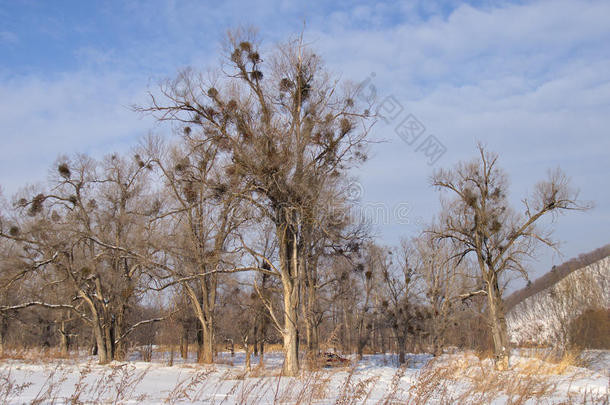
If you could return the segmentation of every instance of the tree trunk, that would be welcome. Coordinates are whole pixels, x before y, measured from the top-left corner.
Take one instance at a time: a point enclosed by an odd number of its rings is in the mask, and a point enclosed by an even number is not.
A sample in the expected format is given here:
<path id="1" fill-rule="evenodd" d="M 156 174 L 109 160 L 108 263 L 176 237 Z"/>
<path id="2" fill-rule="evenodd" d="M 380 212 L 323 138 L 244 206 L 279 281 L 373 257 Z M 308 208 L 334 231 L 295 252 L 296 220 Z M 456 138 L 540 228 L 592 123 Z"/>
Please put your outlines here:
<path id="1" fill-rule="evenodd" d="M 400 331 L 395 331 L 396 335 L 396 340 L 398 348 L 399 358 L 399 364 L 404 364 L 405 362 L 405 352 L 406 340 L 405 335 L 400 333 Z"/>
<path id="2" fill-rule="evenodd" d="M 209 364 L 213 363 L 215 351 L 214 350 L 214 345 L 213 324 L 211 325 L 207 324 L 205 320 L 201 318 L 198 318 L 199 322 L 199 327 L 197 331 L 197 341 L 198 345 L 197 358 L 198 363 Z"/>
<path id="3" fill-rule="evenodd" d="M 200 324 L 197 330 L 197 362 L 200 363 L 203 355 L 203 350 L 204 342 L 202 329 Z"/>
<path id="4" fill-rule="evenodd" d="M 358 341 L 357 348 L 357 356 L 358 360 L 362 360 L 363 358 L 363 350 L 365 345 L 365 341 L 363 339 L 359 339 Z"/>
<path id="5" fill-rule="evenodd" d="M 311 327 L 311 342 L 310 351 L 314 353 L 314 355 L 318 356 L 320 351 L 319 336 L 319 326 L 317 322 L 314 322 Z"/>
<path id="6" fill-rule="evenodd" d="M 125 315 L 127 307 L 123 305 L 117 316 L 112 328 L 112 332 L 113 342 L 120 338 L 123 332 L 124 326 Z M 118 360 L 124 360 L 126 356 L 125 341 L 126 340 L 122 339 L 117 342 L 113 344 L 113 359 Z"/>
<path id="7" fill-rule="evenodd" d="M 200 363 L 211 364 L 214 362 L 215 350 L 215 323 L 214 314 L 216 298 L 217 275 L 207 275 L 201 280 L 202 302 L 201 309 L 202 313 L 200 319 L 202 323 L 203 339 L 203 351 Z M 201 271 L 205 271 L 204 267 Z"/>
<path id="8" fill-rule="evenodd" d="M 96 344 L 96 351 L 98 356 L 98 360 L 99 364 L 106 364 L 109 362 L 109 358 L 103 332 L 101 327 L 97 323 L 93 326 L 93 330 Z"/>
<path id="9" fill-rule="evenodd" d="M 213 324 L 208 324 L 210 325 L 206 325 L 202 328 L 203 336 L 202 352 L 201 354 L 200 363 L 209 364 L 213 363 L 214 359 L 214 345 Z"/>
<path id="10" fill-rule="evenodd" d="M 344 338 L 342 341 L 342 348 L 344 353 L 348 352 L 353 353 L 350 324 L 348 316 L 347 306 L 346 305 L 346 301 L 344 301 L 343 306 L 343 318 Z"/>
<path id="11" fill-rule="evenodd" d="M 259 348 L 259 363 L 258 367 L 262 369 L 263 367 L 264 369 L 264 342 L 261 340 L 259 343 L 260 347 Z"/>
<path id="12" fill-rule="evenodd" d="M 183 322 L 182 327 L 180 341 L 180 351 L 182 359 L 187 359 L 188 357 L 188 327 Z"/>
<path id="13" fill-rule="evenodd" d="M 245 349 L 245 361 L 246 369 L 248 372 L 251 371 L 251 346 L 247 341 L 244 343 Z"/>
<path id="14" fill-rule="evenodd" d="M 5 317 L 1 316 L 0 317 L 0 357 L 4 357 L 4 350 L 5 338 L 8 327 L 8 323 Z"/>
<path id="15" fill-rule="evenodd" d="M 313 360 L 319 355 L 318 327 L 316 316 L 317 290 L 316 284 L 317 280 L 317 264 L 312 256 L 308 255 L 312 263 L 303 263 L 302 267 L 303 271 L 302 279 L 304 279 L 305 295 L 305 302 L 303 306 L 303 314 L 305 322 L 307 350 L 307 357 L 309 361 Z"/>
<path id="16" fill-rule="evenodd" d="M 114 328 L 113 321 L 110 321 L 109 324 L 105 325 L 103 329 L 104 333 L 104 339 L 106 347 L 106 353 L 109 361 L 114 360 L 115 351 L 114 340 Z"/>
<path id="17" fill-rule="evenodd" d="M 297 235 L 290 225 L 287 220 L 284 224 L 277 227 L 278 238 L 280 241 L 280 263 L 284 305 L 284 324 L 282 332 L 284 357 L 283 374 L 287 376 L 294 376 L 298 375 L 299 367 L 298 350 L 298 316 L 299 294 L 298 282 L 299 280 L 298 264 Z"/>
<path id="18" fill-rule="evenodd" d="M 357 351 L 357 356 L 358 360 L 362 360 L 363 358 L 363 350 L 366 344 L 366 340 L 363 334 L 363 321 L 360 321 L 359 326 L 358 324 Z"/>
<path id="19" fill-rule="evenodd" d="M 310 361 L 314 359 L 318 356 L 319 352 L 318 325 L 312 314 L 312 312 L 308 312 L 305 321 L 306 345 L 307 357 Z M 309 302 L 308 306 L 312 304 Z"/>
<path id="20" fill-rule="evenodd" d="M 100 317 L 100 313 L 94 303 L 92 299 L 88 297 L 85 293 L 81 291 L 80 295 L 84 298 L 88 305 L 91 313 L 92 321 L 92 328 L 93 336 L 95 340 L 95 351 L 98 357 L 99 364 L 107 364 L 110 360 L 105 339 L 104 328 Z"/>
<path id="21" fill-rule="evenodd" d="M 360 320 L 357 330 L 358 334 L 357 341 L 357 352 L 358 360 L 362 360 L 363 358 L 363 351 L 368 341 L 368 337 L 366 329 L 365 322 L 362 320 Z"/>
<path id="22" fill-rule="evenodd" d="M 506 322 L 503 306 L 502 298 L 498 287 L 497 280 L 494 279 L 491 283 L 488 283 L 488 289 L 487 293 L 488 301 L 488 313 L 494 347 L 494 358 L 496 369 L 500 371 L 507 370 L 509 366 L 510 345 L 508 338 Z"/>
<path id="23" fill-rule="evenodd" d="M 201 281 L 202 291 L 202 296 L 200 300 L 194 290 L 188 285 L 184 285 L 189 297 L 193 308 L 195 312 L 198 323 L 197 336 L 198 349 L 197 354 L 197 361 L 200 363 L 209 364 L 213 363 L 215 351 L 214 338 L 213 308 L 209 302 L 215 299 L 206 296 L 205 280 Z"/>
<path id="24" fill-rule="evenodd" d="M 66 324 L 64 320 L 62 320 L 60 324 L 60 350 L 62 355 L 67 355 L 69 350 L 69 343 L 70 345 L 69 339 L 68 330 L 67 332 Z"/>
<path id="25" fill-rule="evenodd" d="M 312 329 L 311 320 L 306 317 L 305 322 L 305 326 L 306 348 L 306 356 L 305 354 L 306 361 L 309 365 L 313 365 L 314 357 L 315 359 L 315 354 L 313 348 L 313 344 Z"/>
<path id="26" fill-rule="evenodd" d="M 284 375 L 289 376 L 296 376 L 299 370 L 298 349 L 298 337 L 296 319 L 297 321 L 297 303 L 293 302 L 296 288 L 292 287 L 293 288 L 284 287 L 284 308 L 285 316 L 283 336 L 283 347 L 285 357 L 283 371 Z"/>

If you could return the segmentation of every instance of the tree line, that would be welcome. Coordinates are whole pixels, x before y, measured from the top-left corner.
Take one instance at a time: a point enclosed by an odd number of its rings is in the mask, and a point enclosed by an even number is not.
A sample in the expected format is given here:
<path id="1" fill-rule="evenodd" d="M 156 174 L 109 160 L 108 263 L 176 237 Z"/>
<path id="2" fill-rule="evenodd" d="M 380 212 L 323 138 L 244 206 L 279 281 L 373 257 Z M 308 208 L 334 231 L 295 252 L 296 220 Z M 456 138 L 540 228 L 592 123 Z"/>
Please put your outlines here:
<path id="1" fill-rule="evenodd" d="M 219 69 L 203 74 L 187 68 L 150 95 L 150 103 L 133 109 L 169 123 L 178 135 L 170 140 L 153 136 L 145 138 L 128 154 L 111 154 L 99 160 L 83 154 L 59 157 L 44 186 L 24 188 L 1 211 L 0 350 L 8 337 L 38 344 L 91 344 L 101 363 L 125 357 L 130 346 L 150 340 L 153 332 L 181 342 L 183 355 L 195 340 L 199 362 L 212 363 L 223 342 L 236 342 L 262 355 L 265 343 L 282 343 L 285 375 L 297 375 L 304 361 L 314 361 L 322 350 L 333 348 L 362 355 L 366 350 L 399 352 L 401 362 L 408 347 L 421 347 L 439 354 L 446 345 L 473 346 L 492 343 L 498 368 L 507 367 L 509 347 L 502 294 L 512 274 L 528 277 L 524 262 L 540 244 L 555 246 L 549 234 L 535 226 L 541 217 L 586 208 L 559 168 L 538 184 L 521 211 L 511 208 L 507 198 L 508 176 L 497 164 L 498 156 L 479 144 L 476 158 L 435 172 L 430 183 L 441 191 L 442 210 L 420 236 L 403 241 L 399 247 L 388 247 L 373 239 L 371 227 L 353 215 L 353 202 L 346 193 L 352 170 L 366 161 L 370 142 L 368 136 L 376 118 L 374 100 L 361 100 L 358 85 L 346 83 L 329 73 L 319 56 L 298 37 L 270 49 L 263 59 L 261 43 L 252 31 L 236 30 L 228 35 Z"/>

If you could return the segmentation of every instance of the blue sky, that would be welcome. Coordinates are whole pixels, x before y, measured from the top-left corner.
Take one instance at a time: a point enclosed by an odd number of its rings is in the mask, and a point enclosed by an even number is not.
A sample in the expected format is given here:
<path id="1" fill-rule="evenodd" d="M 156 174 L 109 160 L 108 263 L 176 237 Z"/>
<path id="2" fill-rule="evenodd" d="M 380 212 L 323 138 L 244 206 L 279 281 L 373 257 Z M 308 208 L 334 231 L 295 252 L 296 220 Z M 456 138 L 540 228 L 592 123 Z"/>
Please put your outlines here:
<path id="1" fill-rule="evenodd" d="M 610 151 L 610 1 L 461 2 L 449 1 L 370 2 L 274 1 L 251 2 L 155 1 L 0 1 L 0 170 L 0 181 L 4 194 L 10 196 L 24 184 L 44 181 L 49 167 L 60 153 L 86 152 L 98 156 L 115 150 L 126 151 L 148 132 L 165 133 L 167 129 L 129 111 L 128 106 L 146 101 L 146 90 L 154 90 L 160 80 L 174 76 L 178 69 L 189 65 L 202 70 L 217 66 L 219 44 L 226 30 L 241 24 L 256 26 L 268 46 L 299 33 L 306 21 L 305 39 L 325 58 L 329 69 L 347 79 L 361 81 L 373 74 L 378 95 L 399 101 L 403 113 L 389 125 L 377 124 L 373 136 L 387 141 L 373 146 L 371 160 L 355 173 L 363 187 L 362 203 L 385 202 L 389 208 L 408 204 L 410 224 L 380 224 L 376 232 L 388 243 L 396 243 L 401 236 L 413 236 L 419 229 L 418 222 L 429 220 L 438 209 L 438 193 L 427 184 L 433 168 L 450 165 L 474 155 L 477 139 L 500 154 L 500 162 L 511 177 L 511 195 L 516 205 L 550 169 L 559 165 L 571 176 L 583 199 L 595 201 L 596 209 L 561 217 L 554 226 L 564 258 L 542 249 L 538 263 L 531 263 L 536 275 L 548 269 L 550 265 L 610 242 Z M 434 165 L 428 165 L 425 156 L 395 134 L 394 127 L 407 114 L 413 114 L 447 150 Z"/>

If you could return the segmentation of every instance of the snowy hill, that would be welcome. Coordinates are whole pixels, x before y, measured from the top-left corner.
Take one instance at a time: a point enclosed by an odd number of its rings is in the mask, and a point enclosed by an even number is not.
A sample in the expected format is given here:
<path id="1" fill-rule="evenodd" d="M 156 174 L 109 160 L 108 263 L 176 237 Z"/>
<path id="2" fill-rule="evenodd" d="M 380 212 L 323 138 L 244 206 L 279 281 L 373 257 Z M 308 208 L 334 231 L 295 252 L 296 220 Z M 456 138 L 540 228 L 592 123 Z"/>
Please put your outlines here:
<path id="1" fill-rule="evenodd" d="M 512 342 L 520 345 L 527 344 L 562 345 L 567 342 L 570 331 L 571 322 L 589 309 L 597 310 L 610 308 L 610 255 L 572 272 L 554 284 L 527 297 L 510 308 L 507 317 L 507 324 L 510 338 Z"/>

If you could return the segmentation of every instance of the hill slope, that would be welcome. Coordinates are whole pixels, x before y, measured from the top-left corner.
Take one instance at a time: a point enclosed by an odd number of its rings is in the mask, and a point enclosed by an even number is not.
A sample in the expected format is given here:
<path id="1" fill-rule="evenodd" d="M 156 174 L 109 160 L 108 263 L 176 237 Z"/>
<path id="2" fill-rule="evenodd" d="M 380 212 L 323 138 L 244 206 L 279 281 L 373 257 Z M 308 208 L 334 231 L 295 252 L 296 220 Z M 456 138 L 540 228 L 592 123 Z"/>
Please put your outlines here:
<path id="1" fill-rule="evenodd" d="M 601 313 L 601 322 L 609 322 L 606 315 L 606 311 L 610 306 L 610 256 L 607 255 L 609 244 L 587 255 L 581 255 L 580 261 L 573 260 L 563 265 L 561 269 L 556 268 L 548 274 L 536 281 L 537 285 L 529 287 L 530 291 L 519 291 L 513 295 L 507 315 L 507 324 L 511 341 L 519 345 L 530 344 L 557 345 L 562 346 L 569 342 L 572 322 L 588 310 L 595 310 Z M 585 267 L 576 268 L 576 264 L 589 262 Z M 592 262 L 593 257 L 599 258 Z M 604 257 L 599 259 L 603 252 Z M 521 299 L 517 301 L 514 296 Z"/>

